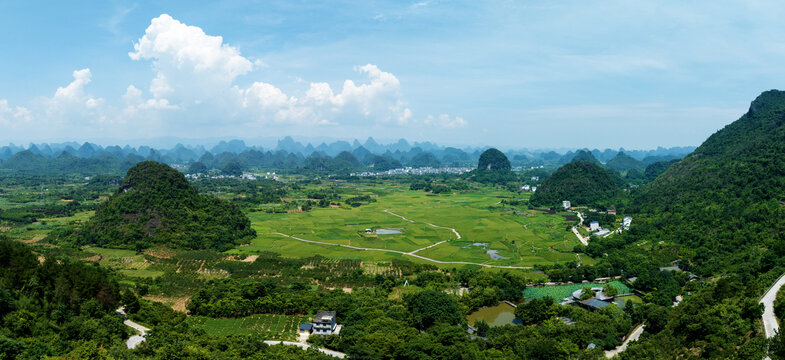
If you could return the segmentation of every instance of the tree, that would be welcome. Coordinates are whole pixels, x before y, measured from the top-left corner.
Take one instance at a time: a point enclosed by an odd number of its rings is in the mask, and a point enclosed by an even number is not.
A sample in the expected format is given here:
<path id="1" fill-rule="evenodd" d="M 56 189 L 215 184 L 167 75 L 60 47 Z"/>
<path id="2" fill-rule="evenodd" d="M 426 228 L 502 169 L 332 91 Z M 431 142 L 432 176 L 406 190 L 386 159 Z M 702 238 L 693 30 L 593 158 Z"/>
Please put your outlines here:
<path id="1" fill-rule="evenodd" d="M 515 311 L 515 317 L 522 321 L 524 324 L 529 325 L 539 323 L 556 315 L 556 310 L 553 298 L 549 297 L 538 298 L 519 304 Z"/>
<path id="2" fill-rule="evenodd" d="M 487 322 L 483 320 L 478 320 L 474 325 L 477 331 L 477 335 L 483 337 L 485 337 L 490 327 Z"/>
<path id="3" fill-rule="evenodd" d="M 458 308 L 457 301 L 452 297 L 444 292 L 433 290 L 426 290 L 409 296 L 406 300 L 407 306 L 411 314 L 412 320 L 415 326 L 421 329 L 425 329 L 437 323 L 444 323 L 452 325 L 457 324 L 462 320 Z"/>

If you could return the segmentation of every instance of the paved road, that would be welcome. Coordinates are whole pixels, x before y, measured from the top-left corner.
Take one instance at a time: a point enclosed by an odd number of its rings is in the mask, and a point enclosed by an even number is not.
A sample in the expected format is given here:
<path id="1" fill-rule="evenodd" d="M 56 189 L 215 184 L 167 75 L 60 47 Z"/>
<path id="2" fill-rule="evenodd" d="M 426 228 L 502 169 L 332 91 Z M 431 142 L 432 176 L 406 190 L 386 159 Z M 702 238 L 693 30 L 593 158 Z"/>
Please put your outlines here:
<path id="1" fill-rule="evenodd" d="M 764 327 L 764 331 L 766 338 L 771 338 L 775 336 L 779 328 L 779 325 L 774 313 L 774 301 L 779 290 L 785 283 L 785 273 L 777 279 L 777 280 L 761 298 L 759 302 L 764 305 L 764 311 L 762 317 Z"/>
<path id="2" fill-rule="evenodd" d="M 312 346 L 303 343 L 286 341 L 269 340 L 264 342 L 265 344 L 270 345 L 279 345 L 279 344 L 291 346 L 296 346 L 301 348 L 305 350 L 305 349 L 312 348 Z M 323 353 L 334 357 L 341 358 L 346 358 L 346 354 L 344 353 L 322 348 L 313 348 Z"/>
<path id="3" fill-rule="evenodd" d="M 588 246 L 588 237 L 585 238 L 581 236 L 577 229 L 577 228 L 583 224 L 584 220 L 581 213 L 576 211 L 576 215 L 579 217 L 580 221 L 578 225 L 577 226 L 573 226 L 572 229 L 573 232 L 579 240 L 584 246 Z"/>
<path id="4" fill-rule="evenodd" d="M 121 307 L 116 310 L 117 313 L 122 315 L 125 319 L 123 324 L 132 328 L 137 331 L 138 335 L 131 336 L 126 342 L 127 347 L 130 349 L 134 349 L 142 342 L 146 340 L 145 337 L 147 333 L 151 330 L 143 326 L 128 319 L 124 310 L 124 307 Z"/>
<path id="5" fill-rule="evenodd" d="M 642 334 L 646 325 L 642 324 L 636 327 L 622 344 L 616 348 L 612 350 L 606 351 L 605 354 L 606 358 L 611 358 L 622 352 L 626 350 L 627 347 L 630 342 L 638 340 Z"/>

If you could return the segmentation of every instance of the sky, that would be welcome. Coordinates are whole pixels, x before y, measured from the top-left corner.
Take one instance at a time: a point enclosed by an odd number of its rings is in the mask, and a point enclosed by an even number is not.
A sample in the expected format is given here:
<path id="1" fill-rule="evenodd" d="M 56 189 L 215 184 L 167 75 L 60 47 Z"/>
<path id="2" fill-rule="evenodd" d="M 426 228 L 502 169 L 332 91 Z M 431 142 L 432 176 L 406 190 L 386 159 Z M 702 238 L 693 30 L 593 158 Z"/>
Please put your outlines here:
<path id="1" fill-rule="evenodd" d="M 95 141 L 123 144 L 132 140 L 171 137 L 188 139 L 285 137 L 360 139 L 428 141 L 446 145 L 496 146 L 506 148 L 616 148 L 639 149 L 700 144 L 709 135 L 742 116 L 761 91 L 785 87 L 785 1 L 492 1 L 179 1 L 81 1 L 78 6 L 68 2 L 8 0 L 0 3 L 0 143 Z"/>

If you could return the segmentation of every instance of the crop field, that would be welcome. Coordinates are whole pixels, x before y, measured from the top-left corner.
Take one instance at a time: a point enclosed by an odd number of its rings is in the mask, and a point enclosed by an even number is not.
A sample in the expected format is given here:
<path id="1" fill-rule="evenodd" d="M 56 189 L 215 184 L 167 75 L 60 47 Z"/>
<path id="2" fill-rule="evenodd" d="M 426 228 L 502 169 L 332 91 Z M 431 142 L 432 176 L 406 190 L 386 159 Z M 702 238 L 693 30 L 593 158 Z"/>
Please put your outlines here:
<path id="1" fill-rule="evenodd" d="M 587 283 L 585 284 L 573 284 L 553 286 L 533 287 L 529 287 L 525 289 L 523 294 L 525 298 L 538 298 L 551 297 L 558 301 L 571 295 L 575 291 L 587 287 L 603 287 L 605 284 L 591 283 Z M 617 289 L 619 294 L 625 294 L 630 292 L 630 289 L 624 284 L 618 281 L 612 281 L 607 284 L 609 284 Z"/>
<path id="2" fill-rule="evenodd" d="M 251 244 L 231 250 L 235 254 L 251 254 L 263 251 L 272 251 L 293 257 L 310 256 L 317 253 L 329 257 L 369 260 L 386 260 L 404 257 L 412 261 L 425 261 L 405 255 L 391 252 L 359 250 L 303 242 L 276 234 L 280 233 L 308 240 L 368 248 L 409 252 L 421 249 L 417 255 L 441 261 L 467 262 L 509 266 L 528 266 L 578 261 L 572 250 L 579 243 L 572 232 L 565 230 L 570 223 L 561 214 L 549 214 L 538 211 L 524 211 L 501 204 L 502 199 L 510 199 L 511 193 L 491 188 L 485 188 L 471 192 L 436 195 L 390 185 L 382 187 L 357 187 L 356 193 L 374 196 L 375 201 L 358 207 L 316 208 L 308 212 L 272 213 L 260 211 L 248 213 L 254 227 L 259 235 Z M 399 229 L 401 234 L 381 235 L 366 233 L 365 229 Z M 489 249 L 496 252 L 495 260 L 488 253 Z M 423 248 L 442 241 L 447 241 L 431 248 Z M 582 258 L 587 264 L 591 259 L 583 254 Z M 449 228 L 455 228 L 461 239 Z"/>
<path id="3" fill-rule="evenodd" d="M 296 340 L 298 328 L 300 323 L 310 323 L 309 317 L 304 316 L 271 315 L 265 314 L 261 314 L 242 318 L 212 318 L 201 316 L 191 316 L 186 320 L 191 326 L 202 329 L 208 334 L 214 336 L 245 335 L 255 335 L 266 339 L 283 340 Z"/>

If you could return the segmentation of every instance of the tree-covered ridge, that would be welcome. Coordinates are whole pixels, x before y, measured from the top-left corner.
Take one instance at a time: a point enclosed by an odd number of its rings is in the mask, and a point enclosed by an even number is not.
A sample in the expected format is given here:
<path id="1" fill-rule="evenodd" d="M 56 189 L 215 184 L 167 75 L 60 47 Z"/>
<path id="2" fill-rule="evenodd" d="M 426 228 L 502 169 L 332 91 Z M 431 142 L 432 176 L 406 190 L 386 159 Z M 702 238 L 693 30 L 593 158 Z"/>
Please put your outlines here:
<path id="1" fill-rule="evenodd" d="M 590 152 L 585 150 L 581 150 L 572 158 L 571 162 L 577 162 L 581 161 L 595 163 L 593 164 L 601 165 L 600 161 Z"/>
<path id="2" fill-rule="evenodd" d="M 221 250 L 228 249 L 244 238 L 256 235 L 248 219 L 237 206 L 228 202 L 201 195 L 191 186 L 182 174 L 166 165 L 151 161 L 146 161 L 133 166 L 128 172 L 123 183 L 115 194 L 104 204 L 98 210 L 79 235 L 79 242 L 130 248 L 143 248 L 156 244 L 193 249 L 202 249 L 209 248 Z"/>
<path id="3" fill-rule="evenodd" d="M 619 187 L 623 184 L 623 180 L 613 172 L 602 168 L 595 163 L 584 161 L 578 161 L 565 164 L 544 181 L 530 199 L 530 203 L 534 206 L 550 206 L 558 204 L 565 200 L 569 200 L 575 205 L 595 205 L 611 199 L 618 195 L 620 191 Z"/>
<path id="4" fill-rule="evenodd" d="M 748 112 L 738 120 L 709 137 L 693 154 L 673 165 L 652 183 L 642 189 L 633 202 L 633 209 L 643 213 L 648 213 L 659 219 L 662 231 L 680 233 L 675 239 L 696 252 L 689 259 L 714 270 L 723 265 L 715 255 L 722 257 L 761 246 L 772 248 L 785 238 L 785 210 L 782 205 L 785 194 L 785 107 L 785 92 L 772 90 L 762 93 L 752 104 Z M 729 260 L 729 264 L 738 262 Z"/>
<path id="5" fill-rule="evenodd" d="M 606 167 L 621 172 L 627 171 L 631 170 L 644 171 L 646 166 L 643 162 L 633 158 L 623 152 L 619 152 L 617 155 L 606 163 Z"/>
<path id="6" fill-rule="evenodd" d="M 509 171 L 511 167 L 509 160 L 502 152 L 495 148 L 491 148 L 481 153 L 478 163 L 478 170 L 494 170 Z"/>

